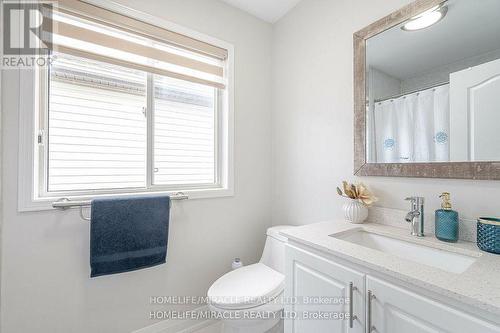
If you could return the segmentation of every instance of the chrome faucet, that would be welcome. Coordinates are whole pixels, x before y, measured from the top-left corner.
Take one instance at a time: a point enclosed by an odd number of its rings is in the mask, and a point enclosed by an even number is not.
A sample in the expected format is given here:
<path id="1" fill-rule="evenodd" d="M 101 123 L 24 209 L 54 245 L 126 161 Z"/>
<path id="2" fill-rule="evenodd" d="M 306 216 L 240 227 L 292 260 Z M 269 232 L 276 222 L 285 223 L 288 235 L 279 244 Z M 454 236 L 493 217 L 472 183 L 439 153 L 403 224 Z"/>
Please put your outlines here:
<path id="1" fill-rule="evenodd" d="M 405 221 L 411 224 L 411 233 L 413 236 L 424 237 L 424 197 L 409 197 L 405 199 L 411 202 L 411 210 L 406 216 Z"/>

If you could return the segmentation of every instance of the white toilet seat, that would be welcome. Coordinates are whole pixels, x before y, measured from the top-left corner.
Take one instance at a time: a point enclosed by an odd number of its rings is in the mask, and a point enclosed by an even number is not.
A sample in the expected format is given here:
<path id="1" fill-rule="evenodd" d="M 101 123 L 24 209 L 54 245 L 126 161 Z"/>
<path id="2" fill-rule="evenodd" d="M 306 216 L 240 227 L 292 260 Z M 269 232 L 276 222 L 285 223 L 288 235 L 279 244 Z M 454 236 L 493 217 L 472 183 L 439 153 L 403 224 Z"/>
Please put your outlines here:
<path id="1" fill-rule="evenodd" d="M 284 286 L 284 275 L 261 263 L 246 266 L 230 272 L 224 275 L 215 282 L 210 288 L 207 294 L 211 305 L 216 309 L 227 310 L 241 310 L 252 309 L 263 306 L 269 303 L 273 303 L 273 300 L 283 292 Z"/>

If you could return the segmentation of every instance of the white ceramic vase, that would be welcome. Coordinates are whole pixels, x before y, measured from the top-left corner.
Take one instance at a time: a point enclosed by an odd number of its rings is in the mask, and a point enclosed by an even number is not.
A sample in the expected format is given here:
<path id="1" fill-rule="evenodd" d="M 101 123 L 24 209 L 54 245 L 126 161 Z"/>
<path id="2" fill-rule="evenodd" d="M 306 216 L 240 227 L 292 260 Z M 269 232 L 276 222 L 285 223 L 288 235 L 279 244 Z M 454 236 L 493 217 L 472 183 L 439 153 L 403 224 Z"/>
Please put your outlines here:
<path id="1" fill-rule="evenodd" d="M 346 220 L 351 223 L 358 224 L 363 223 L 367 219 L 368 215 L 368 207 L 361 202 L 355 199 L 345 199 L 348 201 L 343 205 Z"/>

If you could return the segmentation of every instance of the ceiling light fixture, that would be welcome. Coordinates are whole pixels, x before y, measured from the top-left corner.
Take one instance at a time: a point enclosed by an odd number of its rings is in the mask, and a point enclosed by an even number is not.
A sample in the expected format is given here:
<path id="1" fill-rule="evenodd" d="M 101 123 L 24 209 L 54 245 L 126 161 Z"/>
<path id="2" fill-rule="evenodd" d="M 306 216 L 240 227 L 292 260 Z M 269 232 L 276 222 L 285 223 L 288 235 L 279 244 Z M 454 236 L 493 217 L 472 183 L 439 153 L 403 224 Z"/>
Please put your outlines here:
<path id="1" fill-rule="evenodd" d="M 409 31 L 414 31 L 423 29 L 431 26 L 442 20 L 446 15 L 448 8 L 447 6 L 442 4 L 434 7 L 416 16 L 409 19 L 401 28 L 402 30 Z"/>

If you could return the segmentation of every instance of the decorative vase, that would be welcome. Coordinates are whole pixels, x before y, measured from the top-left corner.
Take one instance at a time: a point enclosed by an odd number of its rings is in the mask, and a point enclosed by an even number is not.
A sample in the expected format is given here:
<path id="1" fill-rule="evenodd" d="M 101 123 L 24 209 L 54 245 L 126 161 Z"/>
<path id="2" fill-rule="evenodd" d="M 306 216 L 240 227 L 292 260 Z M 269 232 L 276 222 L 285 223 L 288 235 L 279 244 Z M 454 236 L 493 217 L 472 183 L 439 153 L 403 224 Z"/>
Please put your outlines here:
<path id="1" fill-rule="evenodd" d="M 358 224 L 363 223 L 367 219 L 368 215 L 368 209 L 366 205 L 356 199 L 346 199 L 348 200 L 343 206 L 346 220 L 351 223 Z"/>

